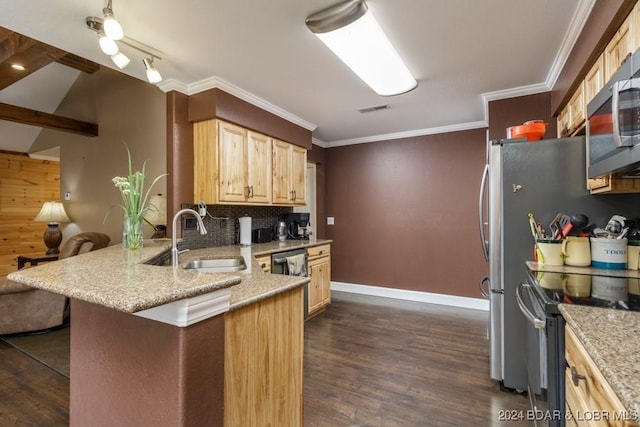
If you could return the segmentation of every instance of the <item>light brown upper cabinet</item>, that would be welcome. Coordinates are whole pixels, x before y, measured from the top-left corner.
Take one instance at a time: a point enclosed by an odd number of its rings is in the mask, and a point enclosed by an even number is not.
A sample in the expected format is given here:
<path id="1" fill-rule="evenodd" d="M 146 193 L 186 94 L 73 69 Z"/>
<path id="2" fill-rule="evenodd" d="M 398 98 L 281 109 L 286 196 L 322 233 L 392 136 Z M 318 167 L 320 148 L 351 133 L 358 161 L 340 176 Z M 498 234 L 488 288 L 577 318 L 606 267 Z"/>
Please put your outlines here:
<path id="1" fill-rule="evenodd" d="M 629 54 L 633 53 L 634 49 L 634 42 L 630 25 L 632 21 L 633 13 L 632 12 L 615 34 L 605 49 L 604 54 L 605 76 L 605 81 L 608 81 L 619 68 Z"/>
<path id="2" fill-rule="evenodd" d="M 587 103 L 595 97 L 595 96 L 604 86 L 605 81 L 604 76 L 604 55 L 601 54 L 585 77 L 584 84 L 585 112 Z"/>
<path id="3" fill-rule="evenodd" d="M 281 141 L 273 139 L 273 186 L 272 201 L 275 204 L 294 205 L 304 205 L 306 202 L 306 149 Z"/>
<path id="4" fill-rule="evenodd" d="M 220 120 L 209 120 L 194 124 L 194 202 L 204 201 L 208 203 L 257 204 L 269 204 L 271 189 L 271 138 Z"/>

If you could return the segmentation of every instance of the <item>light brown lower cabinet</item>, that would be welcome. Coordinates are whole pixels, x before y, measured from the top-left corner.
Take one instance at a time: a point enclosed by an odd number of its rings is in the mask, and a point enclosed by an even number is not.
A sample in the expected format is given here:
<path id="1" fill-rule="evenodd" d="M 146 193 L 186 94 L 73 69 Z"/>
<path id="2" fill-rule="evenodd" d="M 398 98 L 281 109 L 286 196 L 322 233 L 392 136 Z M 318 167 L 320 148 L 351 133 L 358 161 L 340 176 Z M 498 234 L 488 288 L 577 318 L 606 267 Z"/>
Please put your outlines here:
<path id="1" fill-rule="evenodd" d="M 224 422 L 225 427 L 282 426 L 303 426 L 303 347 L 304 343 L 303 286 L 291 290 L 230 312 L 225 315 L 225 337 Z"/>
<path id="2" fill-rule="evenodd" d="M 308 311 L 310 317 L 322 311 L 331 301 L 331 291 L 330 287 L 331 273 L 330 244 L 308 247 L 308 267 L 310 280 L 308 290 Z"/>
<path id="3" fill-rule="evenodd" d="M 565 330 L 565 349 L 567 364 L 565 376 L 566 391 L 567 417 L 566 425 L 589 426 L 638 426 L 632 419 L 633 414 L 627 412 L 615 393 L 569 326 Z"/>
<path id="4" fill-rule="evenodd" d="M 267 273 L 271 273 L 271 256 L 269 255 L 265 255 L 263 256 L 256 256 L 256 259 L 261 268 L 263 272 Z"/>

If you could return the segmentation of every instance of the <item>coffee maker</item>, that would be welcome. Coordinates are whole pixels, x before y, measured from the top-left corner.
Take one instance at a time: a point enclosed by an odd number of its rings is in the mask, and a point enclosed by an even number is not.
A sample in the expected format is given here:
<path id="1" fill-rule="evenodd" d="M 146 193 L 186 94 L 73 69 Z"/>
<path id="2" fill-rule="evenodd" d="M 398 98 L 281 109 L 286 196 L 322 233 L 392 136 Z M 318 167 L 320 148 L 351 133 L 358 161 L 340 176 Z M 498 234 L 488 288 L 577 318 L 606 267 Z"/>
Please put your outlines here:
<path id="1" fill-rule="evenodd" d="M 288 213 L 284 215 L 284 219 L 287 225 L 287 234 L 289 239 L 305 240 L 309 239 L 310 213 Z"/>

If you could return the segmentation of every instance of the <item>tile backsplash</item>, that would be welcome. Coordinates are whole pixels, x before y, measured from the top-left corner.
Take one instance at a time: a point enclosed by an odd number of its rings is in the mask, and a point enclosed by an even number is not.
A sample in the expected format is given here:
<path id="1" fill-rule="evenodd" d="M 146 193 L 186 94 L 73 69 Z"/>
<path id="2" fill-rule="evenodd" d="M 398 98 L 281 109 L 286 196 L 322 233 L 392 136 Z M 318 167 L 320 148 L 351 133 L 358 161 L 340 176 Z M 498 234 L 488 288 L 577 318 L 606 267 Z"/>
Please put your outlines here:
<path id="1" fill-rule="evenodd" d="M 247 206 L 225 205 L 207 205 L 207 217 L 202 220 L 208 233 L 202 236 L 196 229 L 185 229 L 186 220 L 193 217 L 184 214 L 181 220 L 182 236 L 186 246 L 193 248 L 214 247 L 239 244 L 239 223 L 238 218 L 245 216 L 251 216 L 252 229 L 263 228 L 270 228 L 277 222 L 279 215 L 293 211 L 292 207 L 266 206 Z M 192 204 L 183 204 L 181 208 L 189 208 L 198 211 L 198 205 Z"/>

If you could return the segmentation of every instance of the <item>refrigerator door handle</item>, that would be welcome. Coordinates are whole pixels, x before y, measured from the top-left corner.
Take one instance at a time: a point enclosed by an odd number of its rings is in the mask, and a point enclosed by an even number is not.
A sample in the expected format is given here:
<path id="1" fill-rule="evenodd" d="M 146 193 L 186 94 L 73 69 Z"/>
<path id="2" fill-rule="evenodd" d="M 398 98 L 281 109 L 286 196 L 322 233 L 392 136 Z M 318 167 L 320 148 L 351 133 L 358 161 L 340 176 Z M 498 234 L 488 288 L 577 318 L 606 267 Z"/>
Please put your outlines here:
<path id="1" fill-rule="evenodd" d="M 521 312 L 522 312 L 527 320 L 537 329 L 544 329 L 546 326 L 546 321 L 535 317 L 526 305 L 522 296 L 522 292 L 523 292 L 525 288 L 529 289 L 530 285 L 526 283 L 521 283 L 516 289 L 516 300 Z"/>
<path id="2" fill-rule="evenodd" d="M 482 295 L 484 299 L 489 299 L 490 291 L 489 292 L 490 284 L 489 286 L 490 281 L 488 276 L 484 276 L 481 280 L 479 284 L 479 288 Z M 486 286 L 483 285 L 486 283 Z"/>
<path id="3" fill-rule="evenodd" d="M 478 215 L 480 232 L 480 236 L 483 252 L 484 257 L 487 262 L 489 261 L 489 251 L 488 242 L 486 238 L 485 232 L 484 203 L 487 189 L 488 185 L 489 171 L 489 164 L 487 163 L 484 168 L 479 195 L 479 210 Z"/>

